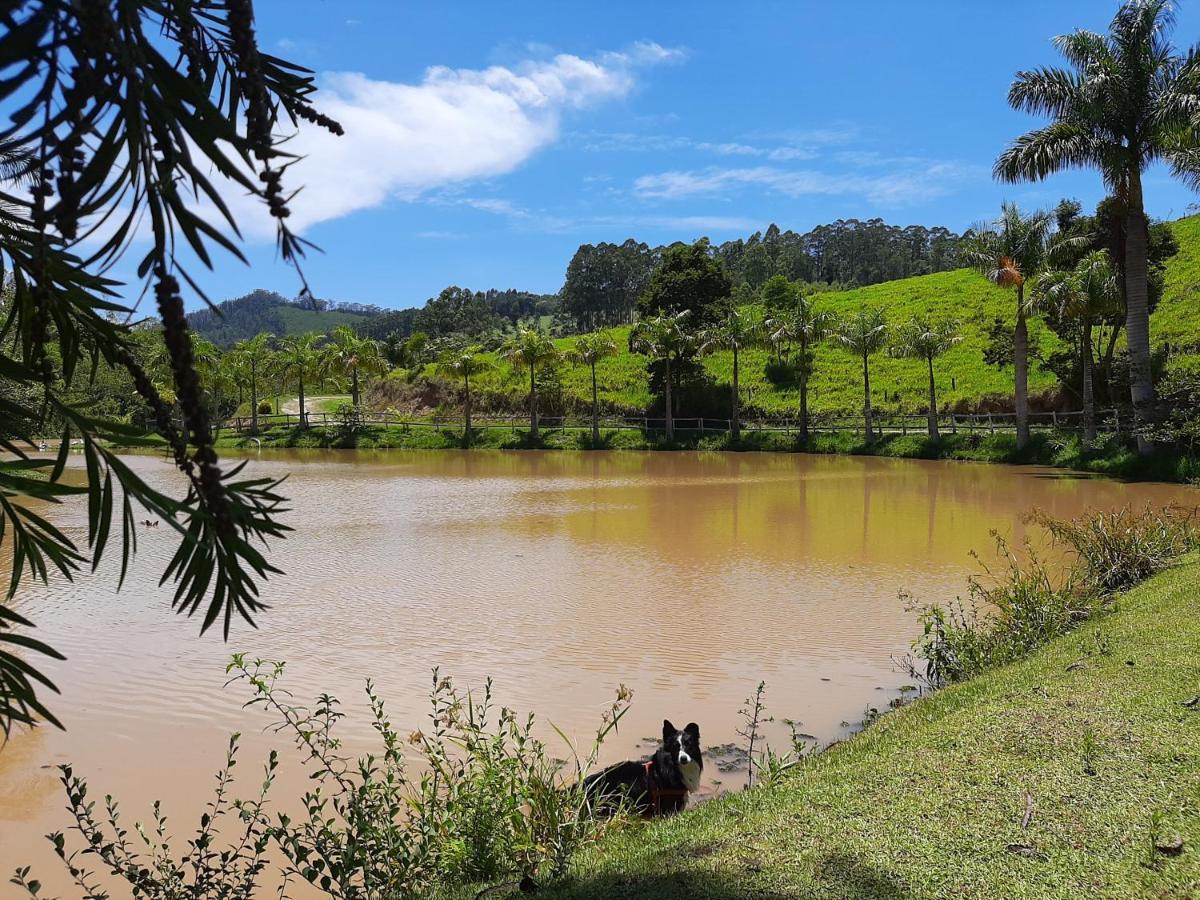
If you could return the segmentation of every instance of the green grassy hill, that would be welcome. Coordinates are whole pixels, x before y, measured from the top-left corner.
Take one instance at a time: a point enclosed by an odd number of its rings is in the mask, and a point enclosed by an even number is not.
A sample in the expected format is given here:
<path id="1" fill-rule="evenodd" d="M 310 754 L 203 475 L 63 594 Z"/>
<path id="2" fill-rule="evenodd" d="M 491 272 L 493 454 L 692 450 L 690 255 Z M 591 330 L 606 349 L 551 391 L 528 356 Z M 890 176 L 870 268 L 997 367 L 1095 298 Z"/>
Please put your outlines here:
<path id="1" fill-rule="evenodd" d="M 961 270 L 879 284 L 851 291 L 820 294 L 818 306 L 843 314 L 864 303 L 887 308 L 892 319 L 897 323 L 919 312 L 941 319 L 956 319 L 962 323 L 964 340 L 938 362 L 941 401 L 945 403 L 974 402 L 985 396 L 1011 393 L 1011 372 L 991 367 L 982 360 L 987 329 L 996 318 L 1012 320 L 1013 295 L 991 285 L 973 272 Z M 829 345 L 817 349 L 815 371 L 810 383 L 810 408 L 815 412 L 858 410 L 863 402 L 859 361 L 847 352 Z M 653 403 L 644 356 L 623 351 L 618 356 L 602 361 L 597 370 L 601 404 L 613 411 L 639 413 Z M 926 375 L 922 362 L 879 356 L 871 360 L 871 372 L 874 400 L 881 409 L 915 410 L 926 399 Z M 741 355 L 741 381 L 747 408 L 771 415 L 795 414 L 800 396 L 795 384 L 773 384 L 765 372 L 770 352 L 758 349 Z M 524 395 L 528 379 L 492 355 L 493 369 L 474 380 L 482 391 Z M 587 368 L 564 366 L 560 374 L 565 394 L 582 406 L 590 402 L 590 374 Z M 724 351 L 703 359 L 705 370 L 727 391 L 732 375 L 732 354 Z M 1052 389 L 1056 379 L 1035 365 L 1030 378 L 1031 393 Z M 1044 350 L 1057 346 L 1053 333 L 1034 324 Z M 629 327 L 613 330 L 620 346 L 627 346 Z M 572 346 L 573 337 L 557 341 L 562 350 Z"/>
<path id="2" fill-rule="evenodd" d="M 1152 316 L 1152 338 L 1158 346 L 1168 343 L 1172 349 L 1170 364 L 1172 368 L 1200 371 L 1200 216 L 1193 216 L 1171 223 L 1181 250 L 1168 263 L 1164 298 Z"/>
<path id="3" fill-rule="evenodd" d="M 899 323 L 920 312 L 936 320 L 957 320 L 962 324 L 964 341 L 937 362 L 940 401 L 944 404 L 974 406 L 994 397 L 1002 402 L 1012 393 L 1012 371 L 987 365 L 983 358 L 987 330 L 997 318 L 1013 323 L 1015 299 L 1012 293 L 993 286 L 973 271 L 964 269 L 878 284 L 850 291 L 820 294 L 816 300 L 818 306 L 842 314 L 865 304 L 886 308 L 893 323 Z M 1173 223 L 1181 250 L 1169 263 L 1165 298 L 1153 316 L 1152 333 L 1156 346 L 1169 342 L 1173 352 L 1171 366 L 1200 368 L 1200 217 L 1189 217 Z M 814 412 L 854 412 L 862 407 L 860 363 L 846 351 L 824 345 L 816 353 L 816 370 L 811 382 L 810 406 Z M 644 357 L 626 351 L 598 365 L 600 402 L 610 411 L 639 414 L 653 403 Z M 926 375 L 922 362 L 879 355 L 871 361 L 873 400 L 880 409 L 911 412 L 922 408 L 926 398 Z M 768 354 L 765 350 L 744 354 L 740 373 L 748 414 L 795 415 L 799 393 L 795 385 L 771 383 L 765 372 Z M 474 380 L 481 391 L 509 396 L 513 406 L 519 406 L 527 389 L 527 373 L 519 373 L 492 355 L 493 369 Z M 564 366 L 560 373 L 565 396 L 581 409 L 590 403 L 590 374 L 585 368 Z M 732 355 L 727 352 L 705 358 L 704 367 L 726 391 L 732 374 Z M 1030 395 L 1053 392 L 1057 383 L 1053 375 L 1034 362 L 1030 374 Z M 1059 341 L 1052 331 L 1034 319 L 1030 328 L 1044 356 L 1059 348 Z M 627 343 L 629 327 L 614 332 L 623 348 Z M 573 337 L 557 341 L 562 350 L 571 346 Z M 433 376 L 432 365 L 424 373 Z"/>

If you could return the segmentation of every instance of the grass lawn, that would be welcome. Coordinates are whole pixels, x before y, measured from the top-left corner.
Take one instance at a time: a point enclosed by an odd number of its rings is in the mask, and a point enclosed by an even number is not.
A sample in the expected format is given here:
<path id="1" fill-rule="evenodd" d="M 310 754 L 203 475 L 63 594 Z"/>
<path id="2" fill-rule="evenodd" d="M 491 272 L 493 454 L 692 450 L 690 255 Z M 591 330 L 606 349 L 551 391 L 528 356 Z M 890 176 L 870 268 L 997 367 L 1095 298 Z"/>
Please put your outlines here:
<path id="1" fill-rule="evenodd" d="M 593 898 L 713 898 L 1154 897 L 1200 896 L 1200 713 L 1182 705 L 1200 691 L 1200 561 L 1194 558 L 1121 597 L 1118 610 L 1049 645 L 1030 658 L 937 693 L 884 717 L 866 732 L 817 756 L 777 785 L 715 800 L 680 816 L 618 830 L 578 859 L 570 881 L 541 894 L 549 900 Z M 1177 834 L 1186 842 L 1178 857 L 1155 852 L 1151 844 Z M 1089 734 L 1095 749 L 1085 760 Z"/>

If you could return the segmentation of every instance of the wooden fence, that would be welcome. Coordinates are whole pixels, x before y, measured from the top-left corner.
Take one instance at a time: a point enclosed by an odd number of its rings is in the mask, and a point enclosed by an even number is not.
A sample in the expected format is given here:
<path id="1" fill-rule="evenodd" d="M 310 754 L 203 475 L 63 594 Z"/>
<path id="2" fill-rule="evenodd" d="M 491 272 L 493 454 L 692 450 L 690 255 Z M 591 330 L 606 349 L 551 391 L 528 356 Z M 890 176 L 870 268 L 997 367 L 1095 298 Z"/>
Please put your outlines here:
<path id="1" fill-rule="evenodd" d="M 943 434 L 1015 432 L 1016 413 L 957 414 L 945 413 L 938 416 L 939 429 Z M 361 411 L 360 420 L 364 425 L 399 427 L 405 430 L 416 428 L 462 429 L 462 416 L 407 417 L 392 413 Z M 876 413 L 873 425 L 876 434 L 918 434 L 927 432 L 927 415 Z M 861 433 L 865 430 L 862 415 L 810 415 L 809 431 L 825 433 Z M 1082 429 L 1082 412 L 1030 412 L 1029 421 L 1031 429 L 1076 431 Z M 663 417 L 602 416 L 599 427 L 605 431 L 633 430 L 645 433 L 666 431 Z M 676 417 L 674 427 L 677 432 L 721 433 L 731 431 L 731 420 L 707 417 Z M 742 432 L 799 432 L 799 418 L 748 418 L 741 421 Z M 1132 420 L 1130 411 L 1115 409 L 1097 410 L 1095 416 L 1097 429 L 1105 434 L 1127 432 Z M 472 429 L 502 428 L 514 431 L 529 427 L 529 415 L 472 416 Z M 547 430 L 592 428 L 589 416 L 543 417 L 538 418 L 539 427 Z M 257 416 L 258 430 L 304 425 L 299 414 L 270 414 Z M 337 413 L 311 412 L 303 417 L 309 427 L 340 427 L 344 421 Z M 223 426 L 241 432 L 253 431 L 255 420 L 246 415 L 226 421 Z"/>

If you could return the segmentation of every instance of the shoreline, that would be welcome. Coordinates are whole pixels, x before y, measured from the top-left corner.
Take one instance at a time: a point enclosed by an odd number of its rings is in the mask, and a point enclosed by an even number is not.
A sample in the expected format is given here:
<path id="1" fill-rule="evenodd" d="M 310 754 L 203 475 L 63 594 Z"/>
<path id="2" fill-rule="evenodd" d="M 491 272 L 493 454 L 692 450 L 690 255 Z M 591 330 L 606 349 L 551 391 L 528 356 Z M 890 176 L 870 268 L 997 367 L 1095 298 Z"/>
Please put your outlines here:
<path id="1" fill-rule="evenodd" d="M 634 450 L 659 452 L 706 450 L 710 451 L 831 454 L 910 459 L 968 461 L 1000 464 L 1045 466 L 1134 481 L 1192 483 L 1200 481 L 1200 459 L 1173 454 L 1145 458 L 1113 437 L 1087 449 L 1075 435 L 1056 432 L 1036 432 L 1026 448 L 1017 451 L 1014 435 L 1005 433 L 945 435 L 935 441 L 922 434 L 887 434 L 870 443 L 851 433 L 815 433 L 807 444 L 801 444 L 795 435 L 778 432 L 745 432 L 736 445 L 727 434 L 677 434 L 674 441 L 638 431 L 602 431 L 600 444 L 593 447 L 589 429 L 556 429 L 543 431 L 535 443 L 527 431 L 493 427 L 474 430 L 471 448 L 463 448 L 462 429 L 366 427 L 350 434 L 333 428 L 274 428 L 254 437 L 238 433 L 222 433 L 218 439 L 217 449 L 410 450 Z"/>
<path id="2" fill-rule="evenodd" d="M 714 898 L 1009 896 L 1191 896 L 1200 886 L 1200 812 L 1194 799 L 1200 788 L 1200 713 L 1193 711 L 1196 686 L 1193 649 L 1200 630 L 1200 556 L 1194 555 L 1120 596 L 1118 607 L 1020 660 L 934 692 L 882 717 L 858 735 L 806 759 L 800 769 L 767 787 L 716 798 L 679 816 L 630 827 L 607 836 L 576 861 L 569 881 L 545 891 L 549 898 L 663 898 L 692 895 Z"/>

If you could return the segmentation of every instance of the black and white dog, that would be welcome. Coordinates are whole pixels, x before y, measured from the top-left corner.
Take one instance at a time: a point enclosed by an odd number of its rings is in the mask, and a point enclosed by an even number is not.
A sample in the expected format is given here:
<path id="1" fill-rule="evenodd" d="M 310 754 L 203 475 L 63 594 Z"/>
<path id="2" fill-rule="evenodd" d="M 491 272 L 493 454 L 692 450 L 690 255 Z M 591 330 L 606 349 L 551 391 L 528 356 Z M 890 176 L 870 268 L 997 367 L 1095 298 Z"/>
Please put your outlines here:
<path id="1" fill-rule="evenodd" d="M 663 720 L 662 744 L 648 760 L 617 763 L 587 778 L 584 783 L 585 790 L 599 812 L 612 812 L 623 803 L 648 817 L 680 811 L 686 806 L 688 795 L 699 789 L 703 767 L 699 728 L 696 723 L 690 723 L 682 730 L 677 730 L 669 720 Z"/>

